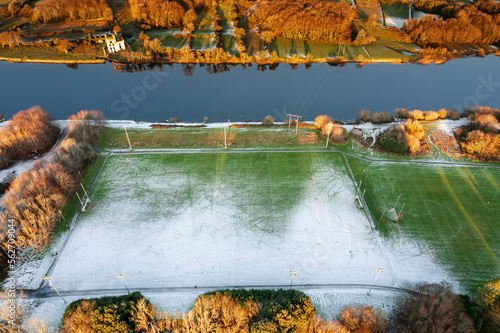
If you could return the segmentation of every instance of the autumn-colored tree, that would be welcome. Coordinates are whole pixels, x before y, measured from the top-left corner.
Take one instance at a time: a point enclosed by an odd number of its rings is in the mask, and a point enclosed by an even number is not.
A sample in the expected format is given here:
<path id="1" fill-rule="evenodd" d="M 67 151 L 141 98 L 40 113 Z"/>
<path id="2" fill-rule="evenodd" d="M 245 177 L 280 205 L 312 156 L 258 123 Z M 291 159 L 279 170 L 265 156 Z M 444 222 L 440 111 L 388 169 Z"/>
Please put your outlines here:
<path id="1" fill-rule="evenodd" d="M 465 151 L 478 159 L 483 160 L 500 160 L 500 135 L 496 134 L 491 134 L 485 133 L 479 130 L 475 130 L 468 133 L 464 142 L 460 142 L 462 147 Z"/>
<path id="2" fill-rule="evenodd" d="M 4 46 L 8 45 L 12 47 L 13 46 L 17 44 L 25 42 L 24 38 L 21 35 L 18 31 L 12 30 L 11 30 L 0 33 L 0 45 Z"/>
<path id="3" fill-rule="evenodd" d="M 424 120 L 425 118 L 424 113 L 420 110 L 412 110 L 414 111 L 409 111 L 408 114 L 409 118 L 413 119 L 414 120 Z"/>
<path id="4" fill-rule="evenodd" d="M 319 316 L 315 316 L 313 321 L 312 328 L 310 331 L 312 333 L 349 333 L 352 331 L 350 331 L 340 323 L 336 321 L 326 321 Z"/>
<path id="5" fill-rule="evenodd" d="M 363 122 L 365 122 L 369 121 L 371 116 L 371 112 L 368 110 L 363 110 L 365 109 L 361 110 L 357 113 L 357 119 Z"/>
<path id="6" fill-rule="evenodd" d="M 386 112 L 374 112 L 372 116 L 372 122 L 375 124 L 385 123 L 389 123 L 393 121 L 394 119 L 392 115 L 390 113 Z"/>
<path id="7" fill-rule="evenodd" d="M 494 44 L 500 41 L 500 14 L 491 15 L 481 11 L 473 4 L 464 6 L 453 6 L 450 13 L 444 13 L 452 18 L 445 19 L 442 18 L 436 19 L 430 16 L 426 16 L 418 19 L 408 19 L 403 26 L 403 31 L 410 35 L 413 41 L 417 44 L 424 47 L 429 45 L 464 44 Z"/>
<path id="8" fill-rule="evenodd" d="M 483 332 L 496 332 L 500 331 L 500 279 L 495 279 L 484 284 L 478 288 L 478 303 L 482 314 L 485 320 L 483 324 Z"/>
<path id="9" fill-rule="evenodd" d="M 58 127 L 53 124 L 51 118 L 47 112 L 40 107 L 36 106 L 24 111 L 17 112 L 7 125 L 0 129 L 0 169 L 6 167 L 10 162 L 24 158 L 28 155 L 34 153 L 42 153 L 47 151 L 55 142 L 60 131 Z"/>
<path id="10" fill-rule="evenodd" d="M 255 302 L 247 301 L 244 306 L 237 303 L 231 296 L 222 294 L 218 292 L 212 295 L 202 295 L 197 298 L 191 311 L 183 316 L 183 322 L 188 332 L 214 332 L 218 331 L 225 332 L 249 332 L 249 323 L 256 315 L 258 311 L 258 306 Z"/>
<path id="11" fill-rule="evenodd" d="M 387 326 L 385 315 L 381 310 L 372 308 L 368 306 L 360 306 L 354 305 L 344 308 L 340 315 L 340 322 L 349 332 L 356 333 L 382 333 L 386 332 Z"/>
<path id="12" fill-rule="evenodd" d="M 475 118 L 475 122 L 476 122 L 480 130 L 484 132 L 494 134 L 498 133 L 499 129 L 498 128 L 498 121 L 496 117 L 492 114 L 478 114 Z"/>
<path id="13" fill-rule="evenodd" d="M 443 284 L 417 284 L 412 292 L 401 298 L 396 306 L 392 321 L 392 327 L 394 331 L 400 333 L 429 332 L 472 333 L 476 331 L 471 320 L 466 313 L 464 306 L 457 295 L 453 293 L 451 285 Z"/>
<path id="14" fill-rule="evenodd" d="M 155 27 L 172 28 L 177 27 L 181 27 L 185 18 L 186 11 L 182 5 L 177 1 L 163 0 L 129 0 L 132 17 L 136 22 L 148 24 Z M 193 22 L 191 14 L 188 14 L 186 23 Z"/>
<path id="15" fill-rule="evenodd" d="M 273 124 L 275 120 L 271 115 L 267 115 L 262 121 L 263 126 L 264 125 L 268 125 L 268 126 Z"/>
<path id="16" fill-rule="evenodd" d="M 104 19 L 111 21 L 113 18 L 113 12 L 105 0 L 44 0 L 39 2 L 35 8 L 33 15 L 33 19 L 36 21 L 40 21 L 47 22 L 69 20 L 67 21 Z"/>
<path id="17" fill-rule="evenodd" d="M 425 111 L 424 113 L 424 117 L 425 121 L 436 121 L 439 117 L 439 116 L 438 112 L 434 111 Z"/>
<path id="18" fill-rule="evenodd" d="M 341 43 L 351 43 L 353 34 L 352 29 L 353 20 L 356 14 L 354 10 L 348 5 L 344 3 L 321 0 L 261 0 L 251 16 L 251 20 L 260 26 L 266 35 L 261 37 L 267 42 L 274 37 L 320 42 Z"/>
<path id="19" fill-rule="evenodd" d="M 329 124 L 333 124 L 334 122 L 332 118 L 330 116 L 326 115 L 320 115 L 315 118 L 315 124 L 316 128 L 321 129 L 323 132 L 323 128 Z"/>
<path id="20" fill-rule="evenodd" d="M 69 136 L 73 138 L 78 142 L 94 142 L 99 138 L 106 123 L 105 118 L 101 111 L 91 110 L 93 111 L 85 110 L 81 110 L 77 115 L 73 115 L 69 118 L 67 123 L 67 127 L 69 131 Z"/>
<path id="21" fill-rule="evenodd" d="M 91 314 L 95 307 L 95 302 L 91 302 L 84 300 L 78 305 L 71 315 L 65 317 L 61 329 L 61 333 L 75 333 L 79 332 L 86 333 L 90 333 L 94 332 L 91 325 Z"/>

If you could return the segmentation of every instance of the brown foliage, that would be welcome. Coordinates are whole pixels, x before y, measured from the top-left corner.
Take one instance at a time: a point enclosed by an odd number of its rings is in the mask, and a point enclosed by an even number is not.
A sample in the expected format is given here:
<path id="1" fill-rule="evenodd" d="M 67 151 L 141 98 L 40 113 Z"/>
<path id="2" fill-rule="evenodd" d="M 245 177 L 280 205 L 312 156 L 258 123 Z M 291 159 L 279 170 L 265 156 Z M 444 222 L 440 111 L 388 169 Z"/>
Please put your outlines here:
<path id="1" fill-rule="evenodd" d="M 365 109 L 361 110 L 357 113 L 357 119 L 361 120 L 362 122 L 366 122 L 370 120 L 371 114 L 372 113 L 368 110 L 363 110 Z"/>
<path id="2" fill-rule="evenodd" d="M 255 317 L 259 310 L 257 303 L 248 301 L 244 307 L 239 304 L 230 296 L 217 293 L 213 295 L 202 295 L 197 298 L 191 311 L 183 316 L 183 321 L 187 332 L 249 332 L 249 323 Z"/>
<path id="3" fill-rule="evenodd" d="M 352 23 L 355 16 L 355 11 L 351 9 L 348 4 L 323 0 L 260 0 L 255 11 L 252 14 L 251 18 L 256 24 L 260 25 L 263 32 L 271 32 L 267 35 L 267 39 L 275 36 L 283 38 L 321 42 L 342 43 L 350 43 L 352 40 Z"/>
<path id="4" fill-rule="evenodd" d="M 312 333 L 349 333 L 350 331 L 340 323 L 335 321 L 326 321 L 319 316 L 315 316 L 312 325 Z"/>
<path id="5" fill-rule="evenodd" d="M 331 123 L 334 123 L 333 119 L 330 116 L 326 115 L 320 115 L 315 118 L 315 126 L 323 131 L 323 128 L 327 125 Z"/>
<path id="6" fill-rule="evenodd" d="M 475 121 L 483 132 L 494 134 L 498 133 L 498 121 L 494 115 L 490 114 L 480 114 L 475 117 Z"/>
<path id="7" fill-rule="evenodd" d="M 425 111 L 424 113 L 424 117 L 425 121 L 436 121 L 439 117 L 439 116 L 438 112 L 434 111 Z"/>
<path id="8" fill-rule="evenodd" d="M 342 127 L 334 122 L 332 118 L 326 115 L 320 115 L 315 118 L 315 124 L 316 128 L 320 129 L 322 135 L 327 136 L 329 135 L 331 140 L 338 142 L 345 141 L 347 137 L 346 134 L 346 130 Z"/>
<path id="9" fill-rule="evenodd" d="M 340 321 L 345 328 L 350 332 L 355 333 L 382 333 L 386 331 L 387 325 L 384 313 L 378 309 L 375 310 L 368 306 L 348 306 L 340 313 Z"/>
<path id="10" fill-rule="evenodd" d="M 267 115 L 262 121 L 262 124 L 265 125 L 271 125 L 273 124 L 275 120 L 271 115 Z"/>
<path id="11" fill-rule="evenodd" d="M 73 313 L 69 316 L 64 318 L 62 327 L 61 328 L 61 333 L 89 333 L 94 332 L 91 326 L 91 314 L 95 307 L 95 302 L 91 302 L 84 300 L 78 306 Z"/>
<path id="12" fill-rule="evenodd" d="M 386 112 L 374 112 L 372 118 L 372 122 L 375 124 L 384 123 L 388 123 L 393 121 L 394 119 L 392 115 L 390 113 Z"/>
<path id="13" fill-rule="evenodd" d="M 78 142 L 93 142 L 97 140 L 100 136 L 105 126 L 106 122 L 104 115 L 100 111 L 92 110 L 93 111 L 86 110 L 82 110 L 76 115 L 71 116 L 68 120 L 67 126 L 69 131 L 69 136 L 74 139 Z"/>
<path id="14" fill-rule="evenodd" d="M 441 18 L 435 20 L 432 16 L 428 16 L 418 19 L 410 19 L 405 22 L 403 29 L 412 39 L 417 44 L 424 47 L 430 45 L 461 44 L 494 44 L 500 41 L 500 14 L 490 15 L 479 10 L 473 5 L 468 5 L 460 8 L 456 14 L 450 13 L 453 17 L 445 20 Z"/>
<path id="15" fill-rule="evenodd" d="M 28 155 L 34 153 L 42 153 L 48 150 L 55 142 L 59 133 L 59 128 L 51 123 L 51 119 L 47 112 L 37 105 L 25 111 L 21 111 L 16 114 L 6 126 L 0 129 L 0 168 L 6 167 L 11 160 L 23 159 Z"/>
<path id="16" fill-rule="evenodd" d="M 12 46 L 16 44 L 25 42 L 24 37 L 23 39 L 21 35 L 18 31 L 12 30 L 8 31 L 7 31 L 0 33 L 0 44 L 3 46 L 7 45 Z"/>
<path id="17" fill-rule="evenodd" d="M 496 134 L 488 134 L 483 132 L 479 130 L 475 130 L 468 133 L 465 142 L 460 142 L 461 145 L 465 152 L 471 155 L 480 160 L 496 160 L 500 161 L 500 135 Z"/>
<path id="18" fill-rule="evenodd" d="M 105 0 L 43 0 L 35 8 L 33 15 L 33 19 L 36 21 L 40 21 L 47 22 L 69 20 L 67 21 L 88 20 L 105 19 L 109 21 L 113 20 L 113 12 Z"/>
<path id="19" fill-rule="evenodd" d="M 396 307 L 393 320 L 394 331 L 401 333 L 428 332 L 472 333 L 476 331 L 471 320 L 466 313 L 463 305 L 458 296 L 453 293 L 451 285 L 443 284 L 418 284 L 415 289 L 415 292 L 409 294 L 400 300 Z"/>
<path id="20" fill-rule="evenodd" d="M 191 17 L 191 13 L 187 15 L 183 6 L 178 1 L 160 0 L 131 0 L 129 1 L 131 8 L 132 18 L 139 23 L 145 23 L 156 27 L 173 28 L 182 26 L 183 20 L 187 23 L 194 22 L 197 18 L 193 21 Z"/>

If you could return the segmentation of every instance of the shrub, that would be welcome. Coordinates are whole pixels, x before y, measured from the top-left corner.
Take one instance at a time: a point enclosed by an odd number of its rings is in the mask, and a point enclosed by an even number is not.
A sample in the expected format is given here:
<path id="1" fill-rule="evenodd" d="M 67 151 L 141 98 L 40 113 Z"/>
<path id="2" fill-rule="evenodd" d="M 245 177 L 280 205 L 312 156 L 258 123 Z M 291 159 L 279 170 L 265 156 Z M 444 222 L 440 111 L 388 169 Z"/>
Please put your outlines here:
<path id="1" fill-rule="evenodd" d="M 396 108 L 395 111 L 396 116 L 401 119 L 408 119 L 409 117 L 409 111 L 407 109 L 403 108 Z"/>
<path id="2" fill-rule="evenodd" d="M 385 123 L 389 123 L 393 121 L 394 119 L 392 115 L 390 113 L 386 112 L 375 112 L 372 117 L 372 122 L 375 124 Z"/>
<path id="3" fill-rule="evenodd" d="M 447 284 L 417 284 L 414 293 L 410 293 L 398 301 L 395 311 L 393 315 L 392 324 L 394 331 L 401 333 L 414 332 L 417 327 L 420 332 L 475 332 L 473 324 L 471 320 L 466 313 L 465 309 L 458 296 L 452 292 L 452 287 Z"/>
<path id="4" fill-rule="evenodd" d="M 273 125 L 273 124 L 275 120 L 271 115 L 267 115 L 262 121 L 263 126 L 264 125 L 268 125 L 267 126 Z"/>
<path id="5" fill-rule="evenodd" d="M 371 116 L 371 112 L 368 110 L 363 110 L 365 109 L 361 110 L 360 110 L 357 115 L 357 119 L 363 122 L 365 122 L 369 121 Z"/>
<path id="6" fill-rule="evenodd" d="M 404 140 L 392 137 L 382 137 L 379 139 L 379 143 L 382 147 L 388 151 L 393 152 L 398 154 L 402 154 L 406 152 L 408 150 L 408 146 Z"/>

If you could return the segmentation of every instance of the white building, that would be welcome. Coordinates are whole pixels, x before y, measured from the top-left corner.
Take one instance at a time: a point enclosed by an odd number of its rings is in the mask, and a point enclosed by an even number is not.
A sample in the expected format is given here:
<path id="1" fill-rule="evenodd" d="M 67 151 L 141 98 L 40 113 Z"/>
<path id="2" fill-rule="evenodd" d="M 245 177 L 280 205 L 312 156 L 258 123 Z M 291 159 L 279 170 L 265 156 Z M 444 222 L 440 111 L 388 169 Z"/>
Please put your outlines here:
<path id="1" fill-rule="evenodd" d="M 116 35 L 112 34 L 112 35 L 106 37 L 107 50 L 109 54 L 110 54 L 126 50 L 125 44 L 125 40 L 122 38 L 119 40 L 117 40 Z"/>

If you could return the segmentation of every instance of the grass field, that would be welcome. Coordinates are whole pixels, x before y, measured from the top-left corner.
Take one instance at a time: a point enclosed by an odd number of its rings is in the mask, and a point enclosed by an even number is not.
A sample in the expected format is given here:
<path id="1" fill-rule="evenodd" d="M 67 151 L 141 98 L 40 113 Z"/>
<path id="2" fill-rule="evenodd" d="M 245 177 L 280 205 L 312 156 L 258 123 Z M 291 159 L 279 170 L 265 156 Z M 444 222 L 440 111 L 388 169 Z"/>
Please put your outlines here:
<path id="1" fill-rule="evenodd" d="M 383 251 L 374 240 L 375 236 L 363 212 L 352 204 L 354 191 L 342 157 L 337 154 L 291 153 L 262 153 L 218 154 L 176 154 L 113 156 L 109 158 L 91 195 L 93 208 L 82 216 L 56 266 L 51 278 L 60 290 L 74 290 L 92 288 L 124 288 L 116 278 L 117 272 L 126 274 L 128 288 L 145 287 L 262 284 L 289 284 L 289 270 L 293 269 L 299 272 L 293 283 L 372 283 L 376 268 L 384 265 Z M 388 285 L 392 284 L 391 275 L 387 273 L 379 278 L 379 283 Z M 420 277 L 409 269 L 411 278 Z M 416 254 L 405 252 L 412 259 Z"/>
<path id="2" fill-rule="evenodd" d="M 132 145 L 134 149 L 151 148 L 222 148 L 224 145 L 224 137 L 223 128 L 193 128 L 153 129 L 139 129 L 129 128 L 128 132 Z M 297 137 L 294 132 L 289 135 L 287 127 L 271 129 L 267 128 L 254 129 L 244 128 L 230 128 L 228 132 L 228 145 L 235 148 L 257 148 L 261 149 L 272 148 L 281 148 L 310 149 L 323 147 L 323 139 L 318 137 L 316 130 L 310 129 L 300 128 Z M 104 149 L 128 149 L 128 144 L 124 130 L 120 128 L 107 128 L 103 134 L 97 145 Z"/>
<path id="3" fill-rule="evenodd" d="M 499 263 L 500 253 L 500 233 L 498 213 L 500 209 L 500 169 L 449 167 L 437 167 L 412 165 L 370 164 L 351 158 L 350 162 L 358 182 L 364 169 L 366 169 L 361 188 L 366 189 L 366 200 L 374 219 L 378 221 L 385 210 L 392 208 L 401 194 L 397 208 L 401 208 L 404 203 L 403 218 L 398 224 L 392 223 L 385 214 L 378 228 L 385 239 L 404 238 L 416 240 L 426 246 L 453 278 L 457 279 L 465 288 L 471 288 L 480 283 L 500 275 Z"/>

